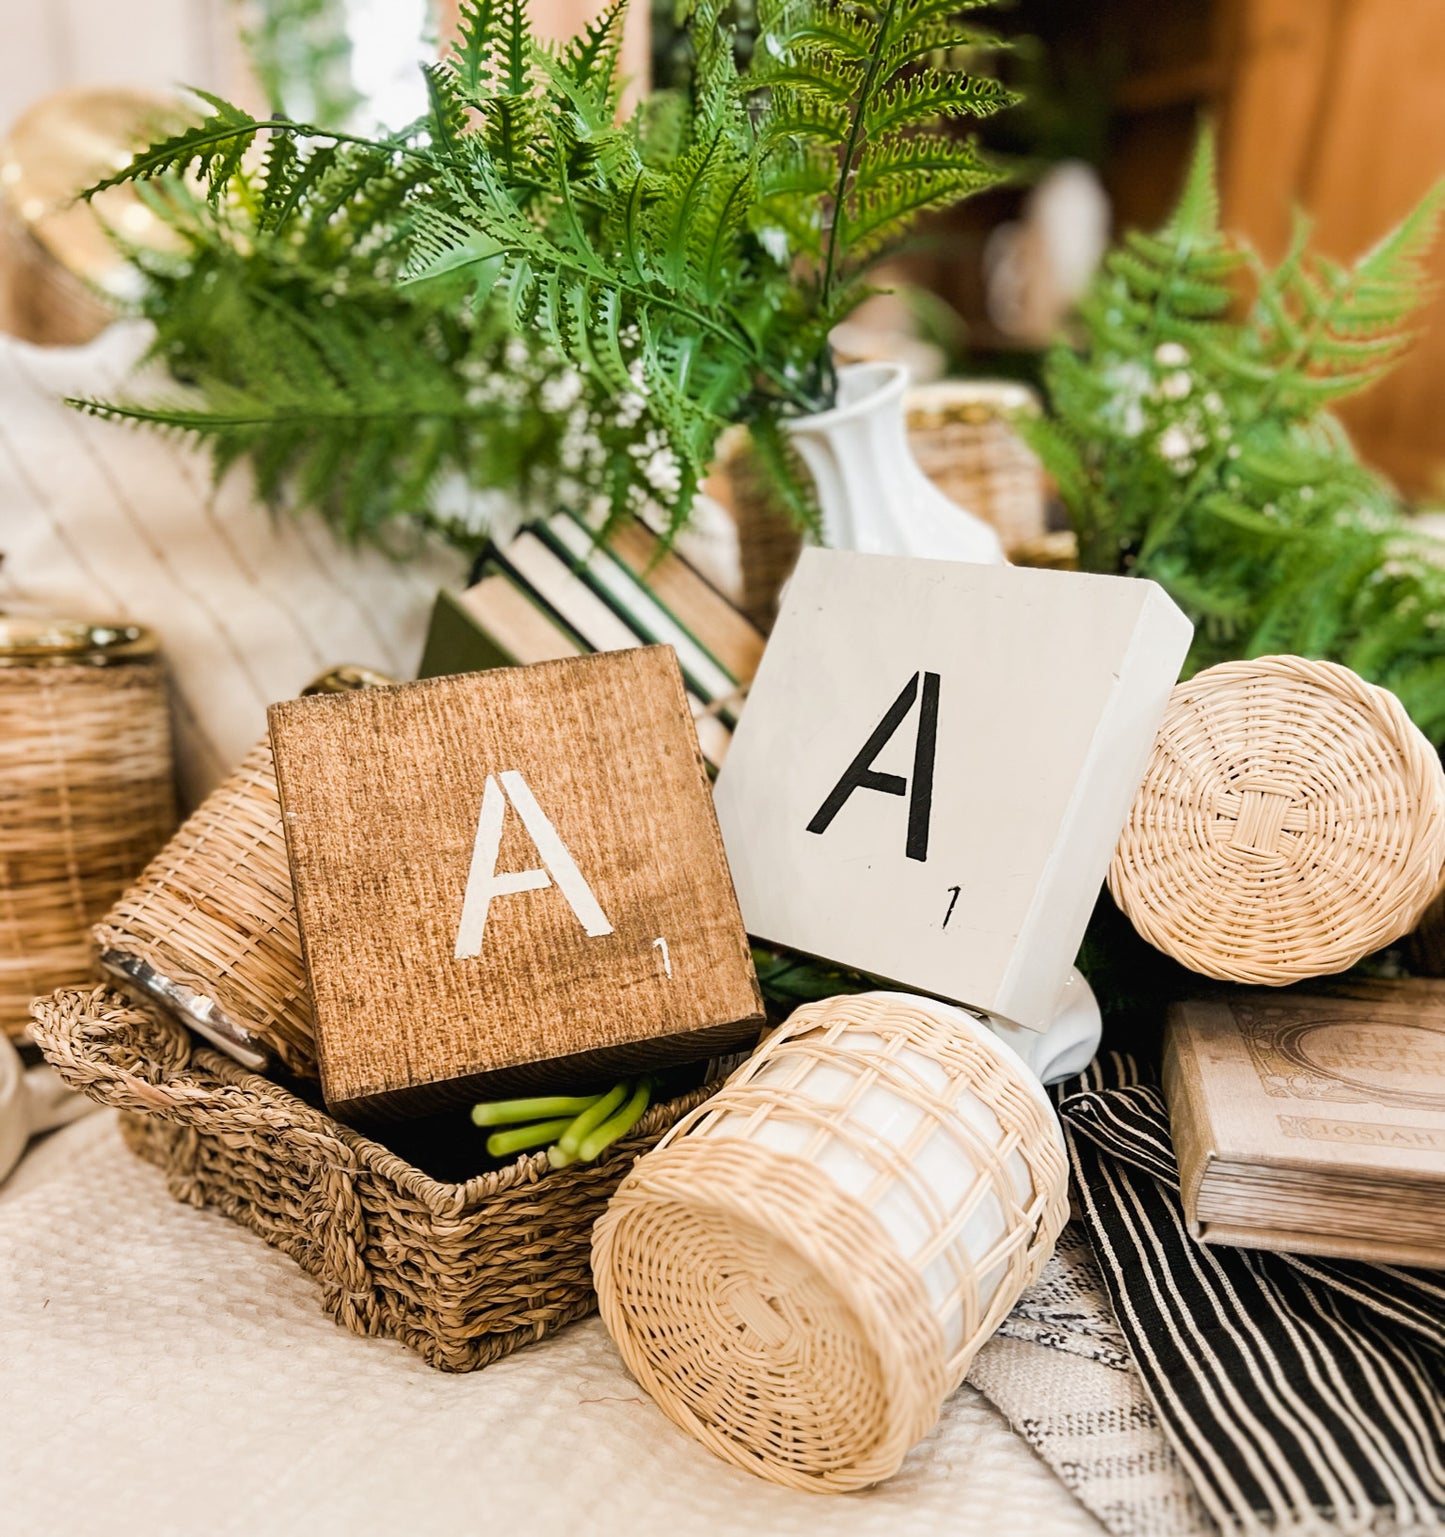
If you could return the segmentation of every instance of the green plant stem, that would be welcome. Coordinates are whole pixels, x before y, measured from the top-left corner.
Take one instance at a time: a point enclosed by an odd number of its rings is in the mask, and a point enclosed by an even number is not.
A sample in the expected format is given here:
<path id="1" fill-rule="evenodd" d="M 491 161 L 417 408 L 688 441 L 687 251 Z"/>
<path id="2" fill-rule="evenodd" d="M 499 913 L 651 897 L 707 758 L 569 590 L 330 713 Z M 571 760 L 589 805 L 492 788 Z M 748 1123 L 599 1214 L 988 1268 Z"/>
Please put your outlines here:
<path id="1" fill-rule="evenodd" d="M 567 1122 L 596 1103 L 601 1096 L 597 1095 L 580 1096 L 546 1096 L 480 1103 L 474 1106 L 471 1115 L 473 1123 L 479 1127 L 512 1125 L 566 1116 Z"/>
<path id="2" fill-rule="evenodd" d="M 571 1124 L 572 1118 L 564 1116 L 560 1118 L 538 1122 L 495 1132 L 487 1138 L 486 1147 L 488 1154 L 495 1158 L 507 1157 L 524 1150 L 549 1145 Z"/>
<path id="3" fill-rule="evenodd" d="M 582 1111 L 558 1137 L 558 1148 L 571 1159 L 579 1156 L 581 1145 L 584 1139 L 622 1104 L 627 1094 L 627 1084 L 619 1083 L 605 1095 L 599 1097 L 588 1107 Z"/>
<path id="4" fill-rule="evenodd" d="M 636 1087 L 627 1103 L 615 1114 L 598 1126 L 582 1140 L 577 1150 L 579 1161 L 590 1162 L 634 1127 L 649 1107 L 651 1097 L 651 1082 L 644 1078 Z"/>
<path id="5" fill-rule="evenodd" d="M 872 54 L 858 95 L 856 109 L 843 155 L 835 198 L 820 294 L 820 309 L 827 314 L 832 293 L 837 245 L 848 185 L 852 175 L 854 158 L 862 132 L 864 114 L 884 53 L 897 0 L 887 0 L 879 22 L 878 43 Z"/>

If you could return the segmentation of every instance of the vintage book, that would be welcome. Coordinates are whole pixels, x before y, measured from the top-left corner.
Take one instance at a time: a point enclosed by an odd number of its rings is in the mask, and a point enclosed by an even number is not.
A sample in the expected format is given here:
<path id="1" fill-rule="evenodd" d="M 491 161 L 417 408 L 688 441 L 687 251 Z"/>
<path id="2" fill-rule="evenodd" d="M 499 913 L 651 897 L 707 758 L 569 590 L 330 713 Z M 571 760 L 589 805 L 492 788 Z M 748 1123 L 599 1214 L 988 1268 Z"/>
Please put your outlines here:
<path id="1" fill-rule="evenodd" d="M 1358 997 L 1250 991 L 1172 1008 L 1165 1042 L 1164 1087 L 1179 1166 L 1184 1210 L 1192 1232 L 1202 1242 L 1415 1266 L 1445 1267 L 1445 992 L 1436 985 L 1406 981 L 1373 984 Z"/>
<path id="2" fill-rule="evenodd" d="M 1191 623 L 1157 585 L 1136 579 L 808 548 L 800 557 L 717 784 L 716 805 L 745 920 L 754 936 L 1042 1031 L 1051 1023 L 1190 641 Z"/>
<path id="3" fill-rule="evenodd" d="M 592 530 L 573 514 L 562 512 L 528 526 L 503 548 L 491 547 L 480 562 L 480 579 L 462 595 L 439 594 L 419 674 L 427 677 L 651 644 L 670 644 L 678 655 L 705 758 L 715 771 L 726 755 L 742 697 L 757 668 L 765 640 L 747 618 L 674 552 L 664 552 L 655 534 L 635 524 L 620 530 L 607 547 L 597 547 Z"/>
<path id="4" fill-rule="evenodd" d="M 756 1038 L 763 1009 L 677 661 L 659 645 L 273 705 L 269 717 L 297 909 L 313 1000 L 322 1090 L 335 1113 L 366 1118 L 421 1112 L 517 1089 L 604 1086 L 619 1075 L 736 1050 Z"/>

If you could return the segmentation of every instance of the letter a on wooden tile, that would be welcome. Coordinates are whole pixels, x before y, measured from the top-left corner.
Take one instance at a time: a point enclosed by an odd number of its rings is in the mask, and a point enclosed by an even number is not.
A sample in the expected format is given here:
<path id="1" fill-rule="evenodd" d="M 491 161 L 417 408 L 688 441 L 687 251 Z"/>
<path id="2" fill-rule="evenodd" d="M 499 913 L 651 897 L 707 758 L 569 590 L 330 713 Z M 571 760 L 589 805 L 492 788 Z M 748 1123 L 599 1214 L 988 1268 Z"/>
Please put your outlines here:
<path id="1" fill-rule="evenodd" d="M 650 647 L 278 704 L 271 712 L 272 739 L 315 1014 L 323 1092 L 334 1111 L 366 1118 L 439 1108 L 485 1095 L 611 1083 L 620 1074 L 730 1051 L 755 1039 L 763 1012 L 681 674 L 670 647 Z"/>
<path id="2" fill-rule="evenodd" d="M 614 932 L 591 889 L 521 774 L 505 770 L 500 777 L 487 776 L 453 958 L 462 959 L 480 955 L 491 898 L 545 888 L 554 881 L 589 937 L 601 937 Z M 503 785 L 542 859 L 544 867 L 503 874 L 497 872 L 505 812 Z"/>
<path id="3" fill-rule="evenodd" d="M 807 549 L 791 581 L 716 789 L 716 806 L 746 924 L 757 937 L 1042 1029 L 1050 1022 L 1190 641 L 1190 623 L 1156 585 L 1140 580 Z"/>

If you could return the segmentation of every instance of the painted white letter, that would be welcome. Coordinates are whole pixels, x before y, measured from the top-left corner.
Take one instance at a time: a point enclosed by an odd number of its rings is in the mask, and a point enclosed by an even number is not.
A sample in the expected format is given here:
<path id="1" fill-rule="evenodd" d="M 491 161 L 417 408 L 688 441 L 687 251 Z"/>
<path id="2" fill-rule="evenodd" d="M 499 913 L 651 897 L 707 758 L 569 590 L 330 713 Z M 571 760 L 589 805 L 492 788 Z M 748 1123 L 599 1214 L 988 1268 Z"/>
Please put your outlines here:
<path id="1" fill-rule="evenodd" d="M 491 898 L 547 887 L 555 882 L 589 937 L 602 937 L 614 931 L 571 855 L 520 773 L 505 770 L 498 779 L 487 775 L 454 953 L 458 959 L 480 956 Z M 541 857 L 542 868 L 500 874 L 496 871 L 507 799 L 519 815 Z"/>

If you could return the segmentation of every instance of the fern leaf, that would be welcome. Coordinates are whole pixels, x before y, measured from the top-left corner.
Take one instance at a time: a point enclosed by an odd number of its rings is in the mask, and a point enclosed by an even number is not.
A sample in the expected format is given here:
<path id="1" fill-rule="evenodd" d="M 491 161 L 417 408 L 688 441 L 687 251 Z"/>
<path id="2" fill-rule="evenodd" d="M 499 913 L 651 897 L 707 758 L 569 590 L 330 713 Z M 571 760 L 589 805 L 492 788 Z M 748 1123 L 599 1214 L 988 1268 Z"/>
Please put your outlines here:
<path id="1" fill-rule="evenodd" d="M 863 193 L 893 177 L 923 174 L 956 175 L 966 178 L 982 176 L 987 184 L 998 180 L 998 174 L 988 167 L 971 142 L 932 134 L 918 134 L 906 138 L 885 140 L 869 144 L 860 159 L 853 184 L 854 193 Z M 973 183 L 965 181 L 963 190 L 972 190 Z"/>
<path id="2" fill-rule="evenodd" d="M 870 100 L 863 108 L 863 125 L 869 136 L 883 136 L 910 127 L 930 126 L 942 120 L 966 117 L 986 118 L 1017 102 L 1019 96 L 997 80 L 984 76 L 968 76 L 961 79 L 934 68 L 926 68 L 889 87 Z"/>
<path id="3" fill-rule="evenodd" d="M 422 65 L 431 109 L 430 127 L 434 141 L 444 153 L 455 155 L 459 141 L 467 130 L 467 103 L 460 91 L 455 88 L 455 76 L 450 66 L 444 63 Z"/>
<path id="4" fill-rule="evenodd" d="M 961 27 L 955 19 L 957 5 L 949 5 L 934 16 L 914 20 L 905 25 L 895 25 L 881 54 L 880 73 L 889 81 L 906 67 L 933 56 L 953 54 L 963 55 L 971 60 L 983 54 L 996 54 L 1008 50 L 1008 41 L 995 35 Z"/>
<path id="5" fill-rule="evenodd" d="M 620 89 L 617 73 L 622 43 L 622 31 L 628 0 L 614 0 L 564 50 L 562 59 L 571 77 L 578 86 L 589 89 L 601 100 L 611 104 L 614 113 Z"/>
<path id="6" fill-rule="evenodd" d="M 498 45 L 498 33 L 504 0 L 460 0 L 456 25 L 456 42 L 449 58 L 460 83 L 474 103 L 486 90 L 491 82 Z"/>
<path id="7" fill-rule="evenodd" d="M 1214 242 L 1219 234 L 1219 198 L 1217 188 L 1217 157 L 1213 128 L 1207 124 L 1200 131 L 1181 195 L 1158 237 L 1167 245 L 1186 248 Z"/>
<path id="8" fill-rule="evenodd" d="M 769 104 L 760 126 L 760 135 L 766 145 L 790 139 L 816 142 L 841 149 L 849 135 L 852 117 L 845 105 L 821 96 L 783 87 L 775 87 L 772 92 Z"/>
<path id="9" fill-rule="evenodd" d="M 226 180 L 260 133 L 268 129 L 278 133 L 307 133 L 304 127 L 278 121 L 260 120 L 219 98 L 200 91 L 193 92 L 214 109 L 201 123 L 187 126 L 138 152 L 121 170 L 95 184 L 82 195 L 88 200 L 98 193 L 126 183 L 166 176 L 182 176 L 193 169 L 206 178 L 212 196 L 218 198 Z"/>
<path id="10" fill-rule="evenodd" d="M 846 106 L 855 98 L 867 68 L 865 62 L 851 58 L 829 46 L 802 45 L 791 47 L 780 57 L 766 59 L 751 72 L 751 79 L 757 86 L 791 88 L 822 97 Z"/>
<path id="11" fill-rule="evenodd" d="M 900 231 L 921 213 L 946 205 L 999 182 L 998 174 L 983 166 L 958 167 L 934 171 L 895 171 L 883 182 L 849 199 L 840 216 L 851 265 L 865 261 L 900 238 Z"/>

